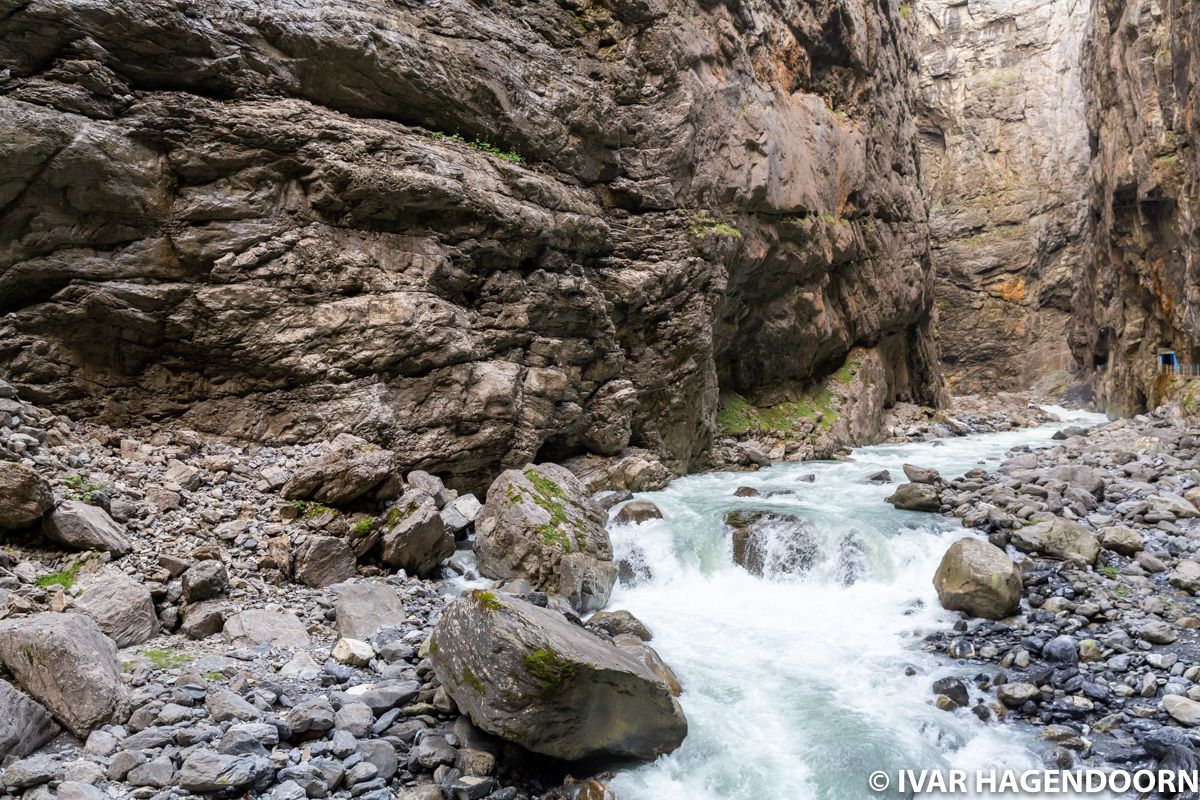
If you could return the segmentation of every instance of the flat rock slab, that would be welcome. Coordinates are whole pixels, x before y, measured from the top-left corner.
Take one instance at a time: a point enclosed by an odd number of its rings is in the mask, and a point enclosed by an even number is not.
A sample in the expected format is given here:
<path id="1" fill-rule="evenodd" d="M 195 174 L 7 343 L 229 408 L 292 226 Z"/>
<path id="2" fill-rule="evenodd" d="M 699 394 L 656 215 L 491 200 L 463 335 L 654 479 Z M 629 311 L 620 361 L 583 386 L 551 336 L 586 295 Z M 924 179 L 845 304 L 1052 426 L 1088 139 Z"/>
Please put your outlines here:
<path id="1" fill-rule="evenodd" d="M 370 582 L 335 585 L 337 596 L 335 603 L 336 627 L 340 637 L 365 641 L 384 627 L 402 625 L 407 619 L 404 603 L 393 588 L 387 584 Z"/>
<path id="2" fill-rule="evenodd" d="M 0 658 L 22 688 L 51 711 L 64 726 L 78 737 L 84 738 L 94 729 L 108 722 L 126 698 L 115 643 L 102 632 L 95 621 L 81 614 L 43 613 L 0 623 Z"/>
<path id="3" fill-rule="evenodd" d="M 241 612 L 227 619 L 224 628 L 224 635 L 227 641 L 236 646 L 254 647 L 266 643 L 278 648 L 304 647 L 310 644 L 310 637 L 303 623 L 293 613 L 255 609 Z"/>

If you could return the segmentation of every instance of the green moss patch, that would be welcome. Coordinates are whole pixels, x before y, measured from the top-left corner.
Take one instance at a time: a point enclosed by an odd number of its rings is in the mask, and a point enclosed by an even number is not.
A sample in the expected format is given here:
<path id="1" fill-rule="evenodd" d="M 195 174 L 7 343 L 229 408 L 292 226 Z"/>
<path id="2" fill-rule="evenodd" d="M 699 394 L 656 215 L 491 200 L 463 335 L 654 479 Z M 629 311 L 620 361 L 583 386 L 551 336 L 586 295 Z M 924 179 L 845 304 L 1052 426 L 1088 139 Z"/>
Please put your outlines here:
<path id="1" fill-rule="evenodd" d="M 569 681 L 574 677 L 576 670 L 576 665 L 549 649 L 539 648 L 525 656 L 522 660 L 523 665 L 528 673 L 537 680 L 543 692 L 553 692 L 564 683 Z"/>
<path id="2" fill-rule="evenodd" d="M 142 655 L 154 668 L 162 670 L 176 668 L 180 668 L 190 663 L 191 659 L 184 655 L 169 650 L 161 649 L 150 649 L 143 652 Z"/>
<path id="3" fill-rule="evenodd" d="M 832 427 L 837 415 L 834 405 L 834 394 L 828 386 L 821 385 L 796 401 L 788 401 L 772 406 L 759 408 L 752 405 L 737 393 L 731 393 L 722 396 L 716 419 L 720 433 L 724 435 L 741 435 L 754 432 L 778 435 L 791 434 L 802 420 L 815 420 L 818 430 L 825 431 Z"/>
<path id="4" fill-rule="evenodd" d="M 567 552 L 579 549 L 569 529 L 575 526 L 565 508 L 566 497 L 561 487 L 555 482 L 542 476 L 533 469 L 526 469 L 523 474 L 533 487 L 532 500 L 550 515 L 550 523 L 541 525 L 537 530 L 544 544 L 555 546 Z"/>
<path id="5" fill-rule="evenodd" d="M 83 561 L 81 560 L 73 563 L 65 569 L 37 578 L 34 584 L 40 587 L 47 587 L 56 585 L 68 590 L 74 586 L 78 576 L 83 566 Z"/>
<path id="6" fill-rule="evenodd" d="M 480 694 L 484 694 L 485 688 L 483 683 L 473 672 L 468 666 L 463 666 L 460 677 L 460 683 L 470 686 Z"/>
<path id="7" fill-rule="evenodd" d="M 501 604 L 497 599 L 494 593 L 482 590 L 473 590 L 471 594 L 472 598 L 485 610 L 491 612 L 501 609 Z"/>
<path id="8" fill-rule="evenodd" d="M 710 212 L 700 211 L 694 215 L 688 229 L 689 235 L 700 238 L 708 237 L 743 238 L 743 234 L 740 230 L 729 223 L 717 220 Z"/>

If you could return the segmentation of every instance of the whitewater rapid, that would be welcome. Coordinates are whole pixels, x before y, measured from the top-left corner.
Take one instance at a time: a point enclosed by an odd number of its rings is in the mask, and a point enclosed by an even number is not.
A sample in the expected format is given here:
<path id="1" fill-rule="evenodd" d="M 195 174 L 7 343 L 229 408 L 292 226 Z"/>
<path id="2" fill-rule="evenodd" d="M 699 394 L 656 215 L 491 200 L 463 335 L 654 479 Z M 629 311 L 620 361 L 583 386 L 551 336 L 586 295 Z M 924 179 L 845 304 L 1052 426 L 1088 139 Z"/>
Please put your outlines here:
<path id="1" fill-rule="evenodd" d="M 930 705 L 932 681 L 951 674 L 968 678 L 982 670 L 950 664 L 945 657 L 921 651 L 925 634 L 950 627 L 957 617 L 940 609 L 931 580 L 942 554 L 955 539 L 968 534 L 954 518 L 895 510 L 883 501 L 903 479 L 902 463 L 933 467 L 950 479 L 976 467 L 993 469 L 1013 446 L 1051 446 L 1051 433 L 1067 424 L 1096 424 L 1103 416 L 1051 407 L 1064 422 L 1037 428 L 922 443 L 860 447 L 848 461 L 780 464 L 752 473 L 714 473 L 680 478 L 663 491 L 638 494 L 661 508 L 665 518 L 636 525 L 609 525 L 617 556 L 642 561 L 653 577 L 637 586 L 618 585 L 607 608 L 630 610 L 653 631 L 652 644 L 682 680 L 689 734 L 679 750 L 650 764 L 620 772 L 611 785 L 621 800 L 857 800 L 874 796 L 865 783 L 871 771 L 936 768 L 1041 768 L 1041 754 L 1031 730 L 981 722 L 965 709 L 951 715 Z M 822 548 L 815 567 L 802 578 L 757 577 L 734 565 L 724 513 L 738 508 L 772 510 L 800 517 L 812 525 Z M 839 541 L 855 531 L 864 551 L 859 580 L 846 587 L 838 559 Z M 883 469 L 891 471 L 892 484 L 872 484 L 866 477 Z M 733 495 L 738 486 L 754 486 L 762 495 L 743 498 Z"/>

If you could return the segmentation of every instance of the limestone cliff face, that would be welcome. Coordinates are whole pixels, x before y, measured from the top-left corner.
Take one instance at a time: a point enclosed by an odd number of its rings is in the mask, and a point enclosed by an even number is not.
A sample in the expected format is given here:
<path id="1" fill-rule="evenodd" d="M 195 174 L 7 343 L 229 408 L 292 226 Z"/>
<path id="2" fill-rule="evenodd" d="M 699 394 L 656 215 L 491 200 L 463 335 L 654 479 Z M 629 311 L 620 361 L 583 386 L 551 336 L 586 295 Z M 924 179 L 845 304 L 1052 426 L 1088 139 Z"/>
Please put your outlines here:
<path id="1" fill-rule="evenodd" d="M 1159 348 L 1174 349 L 1182 362 L 1200 363 L 1200 120 L 1200 4 L 1191 1 L 1097 0 L 1088 32 L 1084 75 L 1089 97 L 1087 120 L 1092 144 L 1090 208 L 1094 257 L 1080 276 L 1071 342 L 1074 352 L 1093 377 L 1098 402 L 1115 414 L 1132 413 L 1159 403 L 1167 384 L 1154 370 Z"/>
<path id="2" fill-rule="evenodd" d="M 889 0 L 816 0 L 472 2 L 229 0 L 0 0 L 0 322 L 0 371 L 34 401 L 115 423 L 175 419 L 194 428 L 255 439 L 302 440 L 349 430 L 397 450 L 408 464 L 471 483 L 532 459 L 646 446 L 679 471 L 695 464 L 711 442 L 719 386 L 748 394 L 785 392 L 835 370 L 855 344 L 887 353 L 887 397 L 930 401 L 938 387 L 927 330 L 932 284 L 910 106 L 913 94 L 912 25 Z"/>
<path id="3" fill-rule="evenodd" d="M 918 0 L 914 13 L 921 30 L 921 102 L 918 108 L 924 183 L 930 206 L 931 247 L 937 276 L 938 347 L 951 388 L 964 393 L 1026 388 L 1037 380 L 1073 366 L 1067 338 L 1074 281 L 1087 262 L 1086 216 L 1089 157 L 1080 61 L 1089 0 Z"/>

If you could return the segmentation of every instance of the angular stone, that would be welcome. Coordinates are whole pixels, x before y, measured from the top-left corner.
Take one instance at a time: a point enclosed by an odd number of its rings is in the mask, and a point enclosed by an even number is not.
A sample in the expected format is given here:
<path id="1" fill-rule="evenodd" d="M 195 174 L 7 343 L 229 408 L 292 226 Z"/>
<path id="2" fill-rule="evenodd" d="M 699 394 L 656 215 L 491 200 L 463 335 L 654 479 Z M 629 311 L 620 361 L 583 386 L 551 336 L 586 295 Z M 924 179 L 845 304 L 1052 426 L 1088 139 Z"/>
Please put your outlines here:
<path id="1" fill-rule="evenodd" d="M 902 468 L 905 475 L 912 483 L 921 484 L 935 485 L 941 482 L 941 477 L 937 469 L 921 467 L 909 464 L 903 464 Z"/>
<path id="2" fill-rule="evenodd" d="M 337 662 L 357 667 L 363 667 L 369 664 L 376 654 L 370 644 L 363 641 L 345 638 L 341 638 L 335 644 L 331 651 L 331 657 Z"/>
<path id="3" fill-rule="evenodd" d="M 1027 683 L 1016 682 L 1003 684 L 996 689 L 997 698 L 1006 706 L 1010 708 L 1016 708 L 1031 700 L 1035 701 L 1040 698 L 1041 693 L 1037 686 Z"/>
<path id="4" fill-rule="evenodd" d="M 476 522 L 476 550 L 480 572 L 497 580 L 525 579 L 537 589 L 562 596 L 580 613 L 598 610 L 606 604 L 616 577 L 612 547 L 605 525 L 607 516 L 568 470 L 555 464 L 542 464 L 504 472 L 490 486 L 484 508 Z"/>
<path id="5" fill-rule="evenodd" d="M 663 519 L 662 511 L 653 503 L 645 500 L 632 500 L 624 505 L 617 513 L 613 520 L 614 524 L 638 524 L 653 519 Z"/>
<path id="6" fill-rule="evenodd" d="M 653 637 L 648 628 L 636 617 L 631 613 L 625 610 L 595 612 L 588 620 L 588 625 L 602 629 L 613 637 L 623 634 L 631 634 L 643 641 L 651 641 Z"/>
<path id="7" fill-rule="evenodd" d="M 938 512 L 941 508 L 940 492 L 937 487 L 925 484 L 915 483 L 906 483 L 898 486 L 894 493 L 884 500 L 898 509 L 925 512 Z"/>
<path id="8" fill-rule="evenodd" d="M 447 503 L 439 512 L 446 528 L 455 532 L 462 531 L 474 523 L 482 509 L 482 505 L 474 494 L 464 494 Z"/>
<path id="9" fill-rule="evenodd" d="M 241 612 L 229 618 L 224 625 L 224 634 L 227 641 L 236 646 L 254 647 L 260 644 L 268 643 L 277 648 L 303 647 L 310 644 L 310 637 L 302 622 L 290 612 L 255 609 Z"/>
<path id="10" fill-rule="evenodd" d="M 1015 564 L 1003 551 L 987 542 L 971 538 L 964 538 L 953 543 L 944 555 L 933 578 L 940 602 L 946 609 L 964 612 L 975 617 L 998 619 L 1011 615 L 1019 606 L 1022 589 L 1021 575 Z"/>
<path id="11" fill-rule="evenodd" d="M 108 552 L 116 556 L 123 556 L 132 549 L 122 526 L 117 523 L 101 508 L 72 500 L 64 500 L 42 521 L 41 532 L 44 537 L 58 544 L 77 550 L 98 550 Z"/>
<path id="12" fill-rule="evenodd" d="M 126 694 L 114 642 L 102 633 L 94 620 L 79 614 L 58 614 L 46 612 L 28 617 L 0 622 L 0 658 L 24 690 L 53 713 L 57 720 L 79 738 L 86 738 L 91 731 L 109 721 L 125 701 Z"/>
<path id="13" fill-rule="evenodd" d="M 384 482 L 396 470 L 395 453 L 364 442 L 333 449 L 302 468 L 284 485 L 281 494 L 284 499 L 310 500 L 331 505 L 344 505 L 364 495 Z"/>
<path id="14" fill-rule="evenodd" d="M 1186 727 L 1195 727 L 1200 725 L 1200 703 L 1179 695 L 1165 695 L 1162 700 L 1163 709 L 1174 719 Z"/>
<path id="15" fill-rule="evenodd" d="M 297 581 L 314 588 L 323 588 L 353 578 L 358 570 L 354 553 L 349 544 L 343 539 L 327 536 L 311 536 L 294 551 L 294 576 Z"/>
<path id="16" fill-rule="evenodd" d="M 94 619 L 102 631 L 120 647 L 143 643 L 156 635 L 160 628 L 150 590 L 144 585 L 115 569 L 110 568 L 84 577 L 80 583 L 82 590 L 74 602 L 80 612 Z"/>
<path id="17" fill-rule="evenodd" d="M 686 735 L 687 723 L 669 685 L 640 659 L 566 620 L 561 614 L 503 595 L 476 590 L 456 600 L 441 614 L 431 639 L 430 654 L 439 682 L 478 727 L 536 752 L 569 760 L 591 757 L 622 757 L 649 759 L 676 749 Z"/>
<path id="18" fill-rule="evenodd" d="M 1133 556 L 1144 549 L 1143 537 L 1135 530 L 1122 526 L 1111 526 L 1099 529 L 1099 541 L 1102 547 L 1127 556 Z"/>
<path id="19" fill-rule="evenodd" d="M 402 625 L 407 619 L 404 604 L 393 588 L 387 584 L 370 582 L 355 582 L 335 587 L 337 598 L 335 602 L 336 626 L 340 637 L 365 641 L 384 627 Z"/>
<path id="20" fill-rule="evenodd" d="M 1181 560 L 1177 564 L 1175 569 L 1168 578 L 1168 582 L 1173 586 L 1187 592 L 1194 594 L 1200 591 L 1200 563 L 1192 560 Z"/>
<path id="21" fill-rule="evenodd" d="M 182 574 L 182 596 L 185 603 L 194 603 L 215 598 L 226 594 L 229 589 L 229 581 L 227 569 L 224 564 L 216 560 L 205 560 L 194 564 Z"/>
<path id="22" fill-rule="evenodd" d="M 184 761 L 177 776 L 179 786 L 187 791 L 205 793 L 237 789 L 253 783 L 262 771 L 270 769 L 270 762 L 255 756 L 228 756 L 204 749 L 194 750 Z"/>
<path id="23" fill-rule="evenodd" d="M 0 680 L 0 764 L 9 756 L 21 758 L 34 752 L 58 733 L 59 728 L 48 711 L 39 704 L 19 691 L 6 681 Z"/>
<path id="24" fill-rule="evenodd" d="M 1091 565 L 1099 554 L 1100 544 L 1096 537 L 1084 526 L 1066 519 L 1057 518 L 1014 529 L 1010 536 L 1011 543 L 1020 550 L 1063 560 L 1074 559 Z"/>
<path id="25" fill-rule="evenodd" d="M 432 497 L 418 490 L 412 489 L 402 495 L 383 517 L 381 539 L 383 560 L 389 565 L 401 568 L 414 575 L 428 575 L 455 552 L 454 536 L 446 529 Z"/>
<path id="26" fill-rule="evenodd" d="M 36 524 L 54 505 L 53 493 L 49 483 L 30 467 L 14 462 L 0 460 L 0 530 L 24 528 Z"/>

